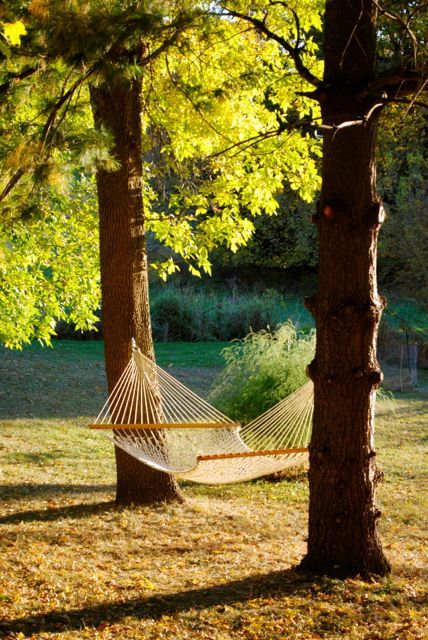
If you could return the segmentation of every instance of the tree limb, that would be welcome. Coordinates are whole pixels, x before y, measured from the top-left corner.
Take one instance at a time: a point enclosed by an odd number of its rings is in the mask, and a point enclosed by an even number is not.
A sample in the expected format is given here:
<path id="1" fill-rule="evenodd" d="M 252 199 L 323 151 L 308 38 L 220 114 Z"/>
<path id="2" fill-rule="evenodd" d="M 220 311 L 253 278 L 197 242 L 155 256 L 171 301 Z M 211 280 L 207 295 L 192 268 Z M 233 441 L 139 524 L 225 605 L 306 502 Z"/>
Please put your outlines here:
<path id="1" fill-rule="evenodd" d="M 405 21 L 397 14 L 385 9 L 381 6 L 377 0 L 373 0 L 373 3 L 380 13 L 389 19 L 394 21 L 401 25 L 404 30 L 406 31 L 409 36 L 412 43 L 413 53 L 413 61 L 416 68 L 417 65 L 417 58 L 418 44 L 416 36 L 410 28 L 409 21 Z M 411 14 L 410 20 L 414 14 Z"/>
<path id="2" fill-rule="evenodd" d="M 266 21 L 254 17 L 232 9 L 225 8 L 226 14 L 227 15 L 246 21 L 253 25 L 255 29 L 270 39 L 278 43 L 291 57 L 301 77 L 314 86 L 319 86 L 321 82 L 303 63 L 298 46 L 300 41 L 298 39 L 295 47 L 290 44 L 287 39 L 274 32 L 266 26 Z M 300 28 L 299 22 L 297 20 L 296 25 Z M 294 12 L 293 15 L 296 19 Z"/>
<path id="3" fill-rule="evenodd" d="M 10 74 L 6 82 L 0 85 L 0 96 L 8 92 L 12 85 L 14 83 L 18 82 L 35 73 L 38 69 L 37 65 L 36 67 L 28 67 L 20 72 L 16 73 Z"/>
<path id="4" fill-rule="evenodd" d="M 10 192 L 20 180 L 23 176 L 25 172 L 24 171 L 23 169 L 18 169 L 9 181 L 3 190 L 0 195 L 0 202 L 2 202 L 7 196 Z"/>
<path id="5" fill-rule="evenodd" d="M 375 112 L 381 109 L 385 106 L 384 102 L 378 102 L 370 108 L 368 112 L 358 118 L 350 120 L 344 120 L 336 124 L 332 124 L 318 123 L 311 119 L 303 119 L 296 123 L 282 124 L 280 127 L 260 133 L 238 142 L 209 156 L 209 158 L 216 158 L 234 149 L 240 148 L 238 152 L 240 152 L 255 145 L 262 141 L 279 135 L 286 131 L 310 128 L 316 130 L 328 130 L 336 132 L 352 126 L 366 126 L 370 121 Z M 341 120 L 345 117 L 345 113 L 341 116 L 336 116 Z"/>
<path id="6" fill-rule="evenodd" d="M 63 105 L 71 99 L 78 88 L 95 72 L 98 67 L 98 63 L 96 63 L 89 68 L 87 72 L 72 85 L 69 90 L 63 93 L 51 110 L 42 132 L 42 144 L 45 145 L 49 138 L 49 135 L 54 124 L 59 111 Z"/>
<path id="7" fill-rule="evenodd" d="M 50 112 L 42 131 L 41 140 L 43 146 L 48 146 L 56 130 L 54 127 L 58 114 L 64 104 L 69 103 L 78 88 L 95 72 L 98 67 L 98 63 L 96 63 L 65 92 L 63 92 L 61 96 L 53 106 Z M 19 182 L 26 172 L 23 168 L 19 168 L 14 174 L 0 194 L 0 203 L 8 196 L 11 191 Z"/>
<path id="8" fill-rule="evenodd" d="M 410 71 L 394 69 L 382 74 L 366 86 L 364 90 L 355 97 L 359 98 L 363 98 L 369 95 L 376 95 L 380 96 L 384 93 L 387 98 L 394 99 L 416 93 L 418 94 L 426 90 L 427 80 L 426 75 L 422 72 L 410 70 Z"/>

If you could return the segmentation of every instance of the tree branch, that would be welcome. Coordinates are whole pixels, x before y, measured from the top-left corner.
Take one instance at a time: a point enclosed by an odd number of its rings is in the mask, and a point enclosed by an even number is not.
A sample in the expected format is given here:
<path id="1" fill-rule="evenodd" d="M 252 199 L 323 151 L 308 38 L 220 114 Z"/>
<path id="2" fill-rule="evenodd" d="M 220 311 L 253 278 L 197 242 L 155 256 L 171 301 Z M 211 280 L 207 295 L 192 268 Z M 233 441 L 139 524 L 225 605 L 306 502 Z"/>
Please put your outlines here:
<path id="1" fill-rule="evenodd" d="M 80 78 L 73 84 L 68 91 L 62 93 L 61 97 L 57 101 L 52 107 L 42 131 L 41 140 L 43 146 L 46 146 L 52 138 L 55 132 L 54 126 L 59 112 L 64 104 L 69 103 L 73 97 L 77 89 L 95 72 L 98 67 L 98 63 L 96 63 Z M 23 168 L 19 168 L 14 174 L 0 194 L 0 203 L 8 196 L 11 191 L 19 182 L 26 172 Z"/>
<path id="2" fill-rule="evenodd" d="M 18 169 L 9 181 L 3 190 L 0 195 L 0 202 L 2 202 L 7 196 L 10 192 L 20 180 L 23 176 L 25 172 L 24 171 L 23 169 Z"/>
<path id="3" fill-rule="evenodd" d="M 78 88 L 95 72 L 98 67 L 98 63 L 96 63 L 89 68 L 87 72 L 72 85 L 69 90 L 62 94 L 51 110 L 42 132 L 42 144 L 44 145 L 48 140 L 50 132 L 54 124 L 61 107 L 71 99 Z"/>
<path id="4" fill-rule="evenodd" d="M 381 6 L 377 0 L 373 0 L 373 3 L 380 13 L 386 17 L 400 24 L 410 37 L 412 43 L 413 53 L 413 61 L 416 68 L 417 65 L 417 60 L 418 42 L 416 37 L 409 25 L 409 21 L 405 21 L 397 14 L 385 9 Z M 410 19 L 415 14 L 411 14 Z"/>
<path id="5" fill-rule="evenodd" d="M 427 79 L 423 72 L 416 71 L 394 70 L 390 70 L 369 83 L 365 90 L 356 96 L 358 98 L 363 98 L 369 95 L 375 95 L 382 96 L 384 93 L 389 99 L 394 99 L 416 93 L 419 94 L 426 89 Z"/>
<path id="6" fill-rule="evenodd" d="M 0 96 L 8 92 L 13 83 L 17 83 L 35 73 L 38 69 L 38 67 L 27 67 L 27 68 L 18 73 L 14 73 L 9 75 L 7 81 L 0 85 Z"/>
<path id="7" fill-rule="evenodd" d="M 370 108 L 368 112 L 356 119 L 342 121 L 337 124 L 321 124 L 308 119 L 303 119 L 296 123 L 284 124 L 277 128 L 260 133 L 238 142 L 224 149 L 209 156 L 209 158 L 216 158 L 234 149 L 240 148 L 238 152 L 240 152 L 255 145 L 262 141 L 279 135 L 286 131 L 311 128 L 315 130 L 328 130 L 336 132 L 352 126 L 366 126 L 370 121 L 375 112 L 381 109 L 385 106 L 384 102 L 378 102 Z M 336 117 L 341 120 L 345 117 L 345 113 Z"/>
<path id="8" fill-rule="evenodd" d="M 319 86 L 321 82 L 303 63 L 298 46 L 299 42 L 299 38 L 295 47 L 294 47 L 284 38 L 267 27 L 265 20 L 261 20 L 250 15 L 231 9 L 225 8 L 226 14 L 227 15 L 249 22 L 256 30 L 264 35 L 268 38 L 278 43 L 291 57 L 301 77 L 314 86 Z M 298 20 L 297 19 L 296 25 L 299 30 L 300 26 Z M 292 15 L 296 18 L 294 11 Z"/>

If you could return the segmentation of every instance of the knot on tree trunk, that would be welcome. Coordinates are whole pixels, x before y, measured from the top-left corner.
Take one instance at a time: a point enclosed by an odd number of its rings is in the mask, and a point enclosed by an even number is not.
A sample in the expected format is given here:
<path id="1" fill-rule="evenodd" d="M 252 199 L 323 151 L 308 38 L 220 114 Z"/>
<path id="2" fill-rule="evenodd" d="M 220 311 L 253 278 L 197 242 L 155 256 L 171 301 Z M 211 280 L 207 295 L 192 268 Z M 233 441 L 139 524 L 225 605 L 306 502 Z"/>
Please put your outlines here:
<path id="1" fill-rule="evenodd" d="M 319 378 L 317 370 L 317 366 L 315 358 L 307 365 L 306 370 L 306 375 L 308 376 L 310 380 L 315 383 Z"/>
<path id="2" fill-rule="evenodd" d="M 368 326 L 372 327 L 379 323 L 383 309 L 385 305 L 384 300 L 380 298 L 378 300 L 363 304 L 358 304 L 351 301 L 344 301 L 331 307 L 325 314 L 325 319 L 328 323 L 330 328 L 336 331 L 342 330 L 351 331 L 354 335 L 358 331 L 364 332 Z"/>

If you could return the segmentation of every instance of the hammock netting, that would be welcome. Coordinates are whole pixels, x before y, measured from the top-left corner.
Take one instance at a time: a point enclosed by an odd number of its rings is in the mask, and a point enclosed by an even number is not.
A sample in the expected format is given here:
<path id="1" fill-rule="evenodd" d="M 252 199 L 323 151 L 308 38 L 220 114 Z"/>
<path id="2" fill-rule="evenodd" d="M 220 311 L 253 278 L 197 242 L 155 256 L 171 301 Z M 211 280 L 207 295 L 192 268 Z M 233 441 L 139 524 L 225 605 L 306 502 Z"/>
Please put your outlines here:
<path id="1" fill-rule="evenodd" d="M 231 420 L 146 357 L 134 345 L 130 361 L 91 428 L 106 430 L 120 448 L 151 467 L 175 475 L 179 478 L 207 484 L 219 484 L 243 481 L 278 472 L 306 461 L 311 430 L 313 407 L 313 384 L 309 382 L 244 427 Z"/>

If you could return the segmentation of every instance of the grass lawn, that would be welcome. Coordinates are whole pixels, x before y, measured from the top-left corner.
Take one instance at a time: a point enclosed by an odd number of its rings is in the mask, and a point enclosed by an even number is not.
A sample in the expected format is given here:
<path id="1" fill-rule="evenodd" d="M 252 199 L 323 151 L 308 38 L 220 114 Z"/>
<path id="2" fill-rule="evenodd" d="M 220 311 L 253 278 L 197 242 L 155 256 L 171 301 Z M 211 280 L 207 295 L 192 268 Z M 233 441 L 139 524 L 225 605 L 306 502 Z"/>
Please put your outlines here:
<path id="1" fill-rule="evenodd" d="M 327 578 L 313 580 L 292 570 L 304 553 L 308 490 L 305 472 L 299 471 L 277 484 L 262 481 L 222 487 L 184 486 L 185 504 L 121 510 L 113 505 L 115 475 L 112 447 L 105 437 L 84 428 L 103 403 L 105 389 L 101 343 L 60 341 L 52 351 L 33 346 L 20 353 L 0 351 L 0 447 L 1 451 L 0 564 L 0 638 L 110 639 L 245 640 L 283 639 L 417 640 L 426 638 L 426 540 L 423 522 L 427 512 L 426 469 L 428 394 L 426 377 L 419 391 L 397 394 L 392 402 L 380 404 L 377 423 L 377 451 L 386 478 L 377 492 L 382 513 L 381 533 L 386 551 L 393 565 L 393 576 L 367 584 L 357 579 L 341 581 Z M 205 394 L 220 364 L 221 344 L 158 344 L 158 362 L 198 391 Z"/>
<path id="2" fill-rule="evenodd" d="M 21 351 L 11 351 L 0 347 L 0 419 L 31 417 L 37 418 L 48 417 L 60 418 L 96 415 L 104 403 L 106 395 L 106 386 L 103 355 L 103 343 L 99 341 L 83 341 L 61 340 L 53 342 L 53 348 L 43 347 L 36 343 L 26 347 Z M 221 351 L 229 343 L 217 342 L 206 342 L 202 343 L 156 343 L 156 355 L 158 364 L 187 384 L 190 380 L 195 391 L 206 394 L 223 362 Z"/>

